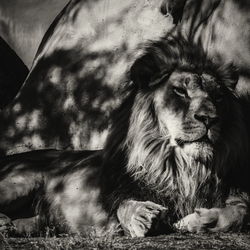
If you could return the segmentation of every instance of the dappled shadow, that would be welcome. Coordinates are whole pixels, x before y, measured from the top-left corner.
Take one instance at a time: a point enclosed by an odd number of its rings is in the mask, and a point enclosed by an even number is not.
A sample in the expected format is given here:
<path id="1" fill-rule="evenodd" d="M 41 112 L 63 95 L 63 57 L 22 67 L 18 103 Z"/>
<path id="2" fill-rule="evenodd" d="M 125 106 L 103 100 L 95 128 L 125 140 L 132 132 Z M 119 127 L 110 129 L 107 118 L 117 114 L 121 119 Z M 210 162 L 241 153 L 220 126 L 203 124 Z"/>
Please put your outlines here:
<path id="1" fill-rule="evenodd" d="M 38 150 L 17 154 L 2 157 L 0 161 L 0 181 L 4 180 L 8 175 L 21 175 L 26 173 L 24 172 L 42 173 L 46 173 L 50 176 L 55 176 L 53 177 L 61 176 L 61 177 L 75 169 L 77 163 L 93 155 L 101 155 L 102 150 L 90 151 L 86 150 L 80 151 L 60 150 L 48 149 L 46 150 Z M 72 165 L 72 168 L 67 166 Z"/>
<path id="2" fill-rule="evenodd" d="M 162 16 L 159 10 L 160 2 L 156 0 L 135 2 L 131 0 L 125 2 L 120 0 L 98 1 L 83 1 L 72 1 L 53 24 L 43 40 L 33 67 L 24 85 L 16 99 L 0 114 L 0 148 L 3 153 L 13 153 L 42 148 L 73 149 L 99 149 L 103 147 L 109 128 L 109 118 L 111 113 L 120 103 L 123 99 L 123 90 L 128 85 L 126 73 L 138 53 L 137 46 L 151 38 L 155 39 L 160 36 L 171 27 L 170 20 Z"/>
<path id="3" fill-rule="evenodd" d="M 13 224 L 18 227 L 13 230 L 8 231 L 9 235 L 15 235 L 23 236 L 27 233 L 35 236 L 47 235 L 49 228 L 53 229 L 53 237 L 59 233 L 70 233 L 71 231 L 76 232 L 76 227 L 84 234 L 91 226 L 102 227 L 107 224 L 107 214 L 103 209 L 99 199 L 100 190 L 100 168 L 102 164 L 102 151 L 68 151 L 46 150 L 40 150 L 17 154 L 3 157 L 0 161 L 0 209 L 1 213 L 6 215 L 13 220 Z M 27 231 L 16 224 L 16 219 L 25 226 L 29 223 Z M 38 216 L 34 220 L 30 217 Z M 77 221 L 73 220 L 77 217 Z"/>
<path id="4" fill-rule="evenodd" d="M 105 65 L 113 65 L 117 60 L 116 55 L 103 51 L 99 53 L 86 54 L 79 56 L 79 50 L 72 49 L 67 51 L 65 50 L 56 51 L 49 56 L 40 60 L 38 64 L 29 76 L 30 86 L 22 89 L 22 94 L 17 98 L 18 102 L 14 105 L 14 112 L 8 114 L 8 119 L 16 120 L 15 127 L 12 127 L 14 136 L 10 132 L 9 141 L 14 144 L 17 139 L 26 136 L 35 136 L 34 141 L 41 142 L 45 141 L 52 145 L 55 140 L 59 145 L 64 144 L 64 147 L 84 148 L 84 141 L 89 142 L 91 139 L 92 133 L 101 132 L 108 127 L 108 118 L 111 112 L 115 107 L 118 100 L 121 96 L 117 87 L 110 86 L 102 81 L 109 76 Z M 91 65 L 96 63 L 100 64 L 91 71 Z M 2 123 L 1 131 L 4 132 L 6 124 Z M 122 48 L 118 53 L 124 54 L 126 51 Z M 46 123 L 39 122 L 44 120 Z M 90 129 L 85 130 L 86 126 Z"/>
<path id="5" fill-rule="evenodd" d="M 13 220 L 24 218 L 29 218 L 39 214 L 40 216 L 40 223 L 41 228 L 34 228 L 34 233 L 38 233 L 39 229 L 44 229 L 42 225 L 47 226 L 54 221 L 48 218 L 57 214 L 51 215 L 51 210 L 55 207 L 50 207 L 50 203 L 49 199 L 52 194 L 56 200 L 57 195 L 64 195 L 70 187 L 67 181 L 75 175 L 79 177 L 80 182 L 76 183 L 72 183 L 77 191 L 79 187 L 82 196 L 78 195 L 76 199 L 81 201 L 85 195 L 86 190 L 98 188 L 99 179 L 98 178 L 102 159 L 102 151 L 68 151 L 46 150 L 39 150 L 3 157 L 0 161 L 0 193 L 1 197 L 0 204 L 0 212 L 6 215 Z M 63 201 L 60 205 L 64 207 Z M 55 221 L 55 223 L 60 223 L 60 221 Z M 91 201 L 86 200 L 87 203 Z"/>

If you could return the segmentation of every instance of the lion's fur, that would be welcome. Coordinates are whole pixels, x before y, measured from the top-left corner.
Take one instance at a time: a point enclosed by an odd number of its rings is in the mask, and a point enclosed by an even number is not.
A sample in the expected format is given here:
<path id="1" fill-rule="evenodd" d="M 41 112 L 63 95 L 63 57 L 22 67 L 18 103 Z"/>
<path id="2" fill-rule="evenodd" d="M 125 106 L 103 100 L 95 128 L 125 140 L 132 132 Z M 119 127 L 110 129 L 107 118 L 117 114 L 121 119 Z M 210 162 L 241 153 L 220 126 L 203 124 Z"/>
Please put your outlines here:
<path id="1" fill-rule="evenodd" d="M 44 157 L 45 161 L 37 167 L 34 159 L 27 163 L 23 155 L 10 157 L 0 164 L 8 171 L 1 171 L 0 193 L 6 191 L 6 183 L 13 186 L 11 171 L 19 170 L 20 166 L 28 166 L 21 176 L 26 179 L 32 174 L 35 180 L 40 175 L 40 193 L 35 197 L 39 200 L 36 207 L 49 221 L 65 225 L 68 230 L 75 232 L 82 232 L 86 225 L 106 226 L 116 218 L 117 209 L 126 199 L 133 199 L 139 201 L 151 201 L 169 208 L 169 215 L 172 221 L 193 212 L 195 207 L 211 207 L 223 205 L 230 194 L 238 192 L 240 196 L 243 191 L 250 191 L 247 176 L 249 176 L 249 135 L 247 128 L 249 123 L 245 115 L 247 110 L 242 109 L 240 98 L 233 92 L 237 79 L 234 67 L 215 65 L 205 54 L 200 47 L 189 42 L 178 33 L 167 35 L 158 41 L 151 42 L 145 47 L 144 52 L 131 67 L 128 87 L 125 94 L 127 98 L 113 114 L 112 128 L 104 149 L 97 154 L 85 152 L 80 153 L 68 152 L 62 152 L 51 158 L 46 158 L 43 151 L 39 157 Z M 162 107 L 157 104 L 162 97 L 161 92 L 169 88 L 170 80 L 173 74 L 182 74 L 182 72 L 190 72 L 198 74 L 206 73 L 212 75 L 216 80 L 216 87 L 220 86 L 225 97 L 224 103 L 216 106 L 220 111 L 222 128 L 219 139 L 214 145 L 214 150 L 197 157 L 189 157 L 180 144 L 173 144 L 172 136 L 159 117 Z M 163 106 L 174 114 L 179 112 L 182 107 L 171 104 Z M 0 204 L 0 211 L 7 204 L 3 198 Z M 33 191 L 34 185 L 29 189 Z"/>
<path id="2" fill-rule="evenodd" d="M 101 205 L 98 205 L 96 197 L 99 193 L 99 185 L 98 170 L 101 164 L 100 157 L 100 151 L 71 151 L 49 150 L 39 150 L 7 156 L 1 159 L 0 164 L 0 192 L 1 196 L 0 203 L 0 212 L 5 214 L 13 220 L 35 216 L 39 215 L 33 226 L 32 233 L 41 233 L 47 226 L 52 227 L 56 227 L 56 232 L 79 232 L 84 223 L 92 226 L 96 220 L 99 226 L 106 220 L 106 213 L 100 209 Z M 79 211 L 82 211 L 82 207 L 85 208 L 79 219 Z M 24 221 L 24 226 L 31 222 Z M 18 228 L 18 232 L 23 230 Z"/>

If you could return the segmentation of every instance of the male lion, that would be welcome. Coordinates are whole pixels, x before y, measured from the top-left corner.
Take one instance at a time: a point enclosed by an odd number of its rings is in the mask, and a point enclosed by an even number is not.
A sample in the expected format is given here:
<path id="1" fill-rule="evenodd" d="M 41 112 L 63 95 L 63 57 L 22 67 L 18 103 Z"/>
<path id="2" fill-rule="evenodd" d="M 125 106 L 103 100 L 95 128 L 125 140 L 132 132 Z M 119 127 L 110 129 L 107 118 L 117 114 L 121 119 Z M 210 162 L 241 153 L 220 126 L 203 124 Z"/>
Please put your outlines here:
<path id="1" fill-rule="evenodd" d="M 58 152 L 48 157 L 48 151 L 35 152 L 41 160 L 35 161 L 34 152 L 7 157 L 1 164 L 0 201 L 0 211 L 4 212 L 13 219 L 21 218 L 10 212 L 9 205 L 18 199 L 23 206 L 29 204 L 34 215 L 45 216 L 48 222 L 72 232 L 83 232 L 89 224 L 99 228 L 120 224 L 124 231 L 133 237 L 137 237 L 165 233 L 174 228 L 195 232 L 210 231 L 236 231 L 242 229 L 247 220 L 249 201 L 249 135 L 247 128 L 249 122 L 245 114 L 247 107 L 235 93 L 234 89 L 237 82 L 237 75 L 233 67 L 214 64 L 206 55 L 199 46 L 191 43 L 177 33 L 165 35 L 160 41 L 151 42 L 144 50 L 144 54 L 139 57 L 131 67 L 126 99 L 113 116 L 113 126 L 106 145 L 102 151 L 94 152 Z"/>

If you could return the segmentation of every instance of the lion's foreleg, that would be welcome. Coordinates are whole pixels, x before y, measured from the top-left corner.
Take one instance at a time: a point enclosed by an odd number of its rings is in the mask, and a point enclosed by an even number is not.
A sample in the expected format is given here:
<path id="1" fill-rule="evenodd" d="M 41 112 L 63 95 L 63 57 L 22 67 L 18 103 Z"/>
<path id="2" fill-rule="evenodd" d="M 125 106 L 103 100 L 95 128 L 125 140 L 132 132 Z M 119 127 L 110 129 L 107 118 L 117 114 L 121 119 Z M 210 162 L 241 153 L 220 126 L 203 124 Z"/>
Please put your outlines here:
<path id="1" fill-rule="evenodd" d="M 120 205 L 117 211 L 117 216 L 120 223 L 125 233 L 133 237 L 144 237 L 150 234 L 153 234 L 159 231 L 163 223 L 166 216 L 167 208 L 157 204 L 150 201 L 146 201 L 124 200 Z"/>

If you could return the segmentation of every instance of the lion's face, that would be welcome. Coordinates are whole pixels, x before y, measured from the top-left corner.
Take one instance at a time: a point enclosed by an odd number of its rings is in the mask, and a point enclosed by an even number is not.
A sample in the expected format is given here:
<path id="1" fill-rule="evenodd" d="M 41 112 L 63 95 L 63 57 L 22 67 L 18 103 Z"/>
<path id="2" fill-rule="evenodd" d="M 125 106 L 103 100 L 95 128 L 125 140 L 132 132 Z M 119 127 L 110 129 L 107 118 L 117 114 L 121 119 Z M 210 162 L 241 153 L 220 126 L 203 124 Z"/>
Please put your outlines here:
<path id="1" fill-rule="evenodd" d="M 215 145 L 219 139 L 224 116 L 223 108 L 225 105 L 225 93 L 222 86 L 219 85 L 215 77 L 205 73 L 198 74 L 191 72 L 179 71 L 177 70 L 172 73 L 168 79 L 167 83 L 163 83 L 155 92 L 154 97 L 155 108 L 158 115 L 158 121 L 160 129 L 164 134 L 164 132 L 170 137 L 170 141 L 173 146 L 177 146 L 184 150 L 187 155 L 197 158 L 212 158 Z"/>

